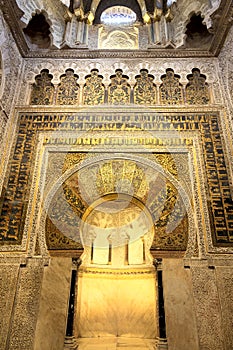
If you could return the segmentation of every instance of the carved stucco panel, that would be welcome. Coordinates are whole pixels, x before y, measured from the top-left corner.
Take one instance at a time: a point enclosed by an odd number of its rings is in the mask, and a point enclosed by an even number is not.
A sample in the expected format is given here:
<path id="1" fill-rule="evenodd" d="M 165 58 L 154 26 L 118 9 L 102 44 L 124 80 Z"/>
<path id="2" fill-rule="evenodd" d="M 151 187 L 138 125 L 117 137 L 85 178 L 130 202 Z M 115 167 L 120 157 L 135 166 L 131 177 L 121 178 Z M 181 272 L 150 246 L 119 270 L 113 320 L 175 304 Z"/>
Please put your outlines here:
<path id="1" fill-rule="evenodd" d="M 1 11 L 0 14 L 0 26 L 1 30 L 0 37 L 0 49 L 2 61 L 2 83 L 0 89 L 0 96 L 1 100 L 0 107 L 1 112 L 0 117 L 0 140 L 4 140 L 4 137 L 7 137 L 6 132 L 9 125 L 8 121 L 12 121 L 14 130 L 16 124 L 12 120 L 15 105 L 20 89 L 21 80 L 21 76 L 23 73 L 23 61 L 20 55 L 17 47 L 11 34 L 7 24 L 3 18 Z M 6 168 L 7 160 L 9 156 L 10 146 L 11 145 L 1 141 L 0 148 L 1 169 L 0 176 L 0 188 L 1 190 Z M 6 142 L 11 142 L 13 138 L 9 138 Z M 11 134 L 15 132 L 12 129 Z"/>
<path id="2" fill-rule="evenodd" d="M 228 146 L 232 143 L 233 133 L 233 126 L 232 122 L 233 116 L 233 25 L 229 32 L 222 50 L 218 58 L 219 62 L 218 66 L 219 68 L 219 78 L 221 86 L 223 97 L 223 101 L 225 109 L 226 114 L 223 116 L 222 121 L 223 134 L 227 146 L 225 151 L 228 157 L 229 161 L 229 168 L 230 178 L 233 178 L 233 157 L 232 148 Z"/>
<path id="3" fill-rule="evenodd" d="M 233 349 L 233 334 L 232 330 L 233 320 L 233 295 L 232 291 L 233 289 L 233 266 L 226 267 L 222 266 L 220 267 L 216 267 L 216 274 L 220 300 L 222 315 L 222 328 L 224 337 L 225 349 L 229 350 Z"/>
<path id="4" fill-rule="evenodd" d="M 1 29 L 0 40 L 0 48 L 2 59 L 2 83 L 0 91 L 1 98 L 1 102 L 4 109 L 9 114 L 12 107 L 12 101 L 14 101 L 14 97 L 17 93 L 16 87 L 18 82 L 21 69 L 20 68 L 23 60 L 20 55 L 16 45 L 8 27 L 8 26 L 3 18 L 1 11 L 0 14 L 0 25 Z"/>
<path id="5" fill-rule="evenodd" d="M 15 304 L 11 330 L 10 329 L 9 344 L 9 349 L 14 350 L 20 350 L 25 349 L 29 350 L 33 348 L 34 335 L 39 307 L 39 302 L 41 286 L 43 274 L 43 263 L 42 259 L 34 259 L 28 261 L 28 263 L 25 267 L 21 267 L 18 281 L 18 285 Z"/>
<path id="6" fill-rule="evenodd" d="M 233 109 L 233 25 L 231 29 L 229 32 L 224 46 L 219 56 L 219 71 L 221 78 L 221 83 L 223 84 L 224 100 L 231 110 Z"/>
<path id="7" fill-rule="evenodd" d="M 191 271 L 193 287 L 194 305 L 197 321 L 198 332 L 199 338 L 199 345 L 200 349 L 211 350 L 224 350 L 222 328 L 221 309 L 217 287 L 216 282 L 215 270 L 210 269 L 206 266 L 192 266 Z"/>
<path id="8" fill-rule="evenodd" d="M 14 301 L 16 290 L 18 273 L 19 269 L 19 265 L 12 265 L 6 264 L 0 266 L 0 292 L 1 296 L 0 301 L 0 311 L 1 309 L 0 318 L 0 325 L 1 323 L 0 332 L 0 348 L 3 349 L 7 348 L 7 343 L 8 329 L 9 329 L 12 312 Z"/>

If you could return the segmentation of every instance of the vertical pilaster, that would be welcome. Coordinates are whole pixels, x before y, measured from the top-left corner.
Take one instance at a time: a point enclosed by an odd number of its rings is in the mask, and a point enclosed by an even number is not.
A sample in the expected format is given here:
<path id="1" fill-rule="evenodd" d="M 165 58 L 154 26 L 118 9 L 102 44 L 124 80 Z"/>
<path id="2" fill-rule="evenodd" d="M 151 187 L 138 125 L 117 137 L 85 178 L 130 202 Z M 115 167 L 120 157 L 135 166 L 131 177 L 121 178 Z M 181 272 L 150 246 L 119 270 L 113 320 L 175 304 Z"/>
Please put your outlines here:
<path id="1" fill-rule="evenodd" d="M 11 326 L 8 340 L 7 349 L 12 350 L 20 350 L 25 349 L 29 350 L 33 349 L 34 336 L 39 308 L 39 304 L 41 287 L 43 272 L 43 259 L 30 259 L 25 267 L 20 267 L 19 274 L 17 289 L 15 295 L 15 300 Z"/>

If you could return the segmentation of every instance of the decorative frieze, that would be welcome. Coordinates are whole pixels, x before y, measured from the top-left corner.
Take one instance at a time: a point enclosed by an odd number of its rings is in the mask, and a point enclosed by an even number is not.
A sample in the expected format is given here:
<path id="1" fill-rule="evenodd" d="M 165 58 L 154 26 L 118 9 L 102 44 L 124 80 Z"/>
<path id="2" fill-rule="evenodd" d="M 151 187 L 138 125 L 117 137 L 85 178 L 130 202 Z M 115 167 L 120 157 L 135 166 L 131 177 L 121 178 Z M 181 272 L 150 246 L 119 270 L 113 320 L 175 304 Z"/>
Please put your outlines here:
<path id="1" fill-rule="evenodd" d="M 60 82 L 56 89 L 52 83 L 52 76 L 47 69 L 41 70 L 40 74 L 35 77 L 36 82 L 32 85 L 31 100 L 30 104 L 35 105 L 92 105 L 96 105 L 105 103 L 121 105 L 127 104 L 156 105 L 182 105 L 186 103 L 193 105 L 201 105 L 210 103 L 210 98 L 208 85 L 205 81 L 205 76 L 200 73 L 199 69 L 193 69 L 193 74 L 187 76 L 189 82 L 185 87 L 180 82 L 180 76 L 174 73 L 172 68 L 167 69 L 165 74 L 161 76 L 162 83 L 158 87 L 154 82 L 154 76 L 148 73 L 148 69 L 140 69 L 140 75 L 135 75 L 136 84 L 132 85 L 129 84 L 129 76 L 123 74 L 123 69 L 116 69 L 115 74 L 110 76 L 111 82 L 106 90 L 106 99 L 105 96 L 105 87 L 102 81 L 104 76 L 99 75 L 99 69 L 92 69 L 90 73 L 85 78 L 81 94 L 83 94 L 79 100 L 80 87 L 77 81 L 79 76 L 75 74 L 73 69 L 69 68 L 60 78 Z M 157 99 L 157 91 L 159 91 L 159 99 Z"/>

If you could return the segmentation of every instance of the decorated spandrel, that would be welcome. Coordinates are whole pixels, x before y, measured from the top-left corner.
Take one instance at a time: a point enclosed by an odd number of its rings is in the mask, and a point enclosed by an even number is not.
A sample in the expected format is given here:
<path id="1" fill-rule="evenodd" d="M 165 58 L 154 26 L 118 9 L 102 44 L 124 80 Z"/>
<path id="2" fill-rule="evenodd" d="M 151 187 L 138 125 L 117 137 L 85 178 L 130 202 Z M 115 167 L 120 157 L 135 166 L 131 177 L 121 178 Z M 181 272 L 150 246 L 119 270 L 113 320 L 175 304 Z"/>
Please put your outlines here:
<path id="1" fill-rule="evenodd" d="M 154 105 L 156 102 L 156 95 L 157 91 L 156 90 L 156 86 L 153 82 L 154 77 L 151 75 L 149 75 L 147 70 L 144 69 L 140 71 L 140 75 L 136 76 L 136 80 L 137 82 L 134 87 L 134 103 L 139 104 L 143 104 Z"/>
<path id="2" fill-rule="evenodd" d="M 108 88 L 108 102 L 111 104 L 129 104 L 130 102 L 130 86 L 127 81 L 128 77 L 124 75 L 121 69 L 117 69 L 115 75 L 110 77 L 111 79 L 111 83 Z"/>
<path id="3" fill-rule="evenodd" d="M 45 69 L 43 69 L 40 73 L 40 74 L 35 77 L 35 82 L 32 87 L 31 100 L 30 104 L 35 105 L 49 105 L 53 103 L 54 90 L 54 86 L 51 81 L 53 77 L 50 73 L 49 75 L 49 70 Z"/>
<path id="4" fill-rule="evenodd" d="M 74 105 L 78 104 L 79 100 L 79 86 L 77 82 L 78 77 L 79 76 L 73 73 L 75 72 L 71 69 L 67 69 L 64 75 L 62 75 L 60 79 L 61 81 L 59 85 L 58 86 L 57 92 L 56 103 L 60 105 Z"/>
<path id="5" fill-rule="evenodd" d="M 86 105 L 96 105 L 104 103 L 104 100 L 105 88 L 102 82 L 103 78 L 102 76 L 98 74 L 98 70 L 97 69 L 93 69 L 90 75 L 86 76 L 86 82 L 83 88 L 83 104 Z"/>
<path id="6" fill-rule="evenodd" d="M 189 104 L 208 104 L 210 99 L 209 94 L 209 88 L 207 83 L 206 82 L 206 78 L 204 75 L 200 74 L 200 70 L 198 69 L 193 69 L 191 74 L 187 76 L 189 82 L 186 87 L 186 102 Z"/>
<path id="7" fill-rule="evenodd" d="M 161 76 L 162 84 L 161 84 L 159 89 L 160 93 L 160 100 L 161 104 L 168 105 L 184 104 L 183 103 L 183 95 L 182 86 L 179 81 L 179 76 L 175 74 L 173 70 L 171 69 L 166 69 L 166 74 Z"/>

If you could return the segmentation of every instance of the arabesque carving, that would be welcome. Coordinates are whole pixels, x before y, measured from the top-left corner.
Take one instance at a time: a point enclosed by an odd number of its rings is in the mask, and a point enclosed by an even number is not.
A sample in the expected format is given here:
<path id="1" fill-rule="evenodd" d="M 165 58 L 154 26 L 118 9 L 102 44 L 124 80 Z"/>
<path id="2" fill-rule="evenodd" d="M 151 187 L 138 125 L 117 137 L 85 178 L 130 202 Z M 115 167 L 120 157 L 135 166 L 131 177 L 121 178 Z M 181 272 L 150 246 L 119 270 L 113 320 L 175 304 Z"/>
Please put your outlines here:
<path id="1" fill-rule="evenodd" d="M 115 194 L 123 194 L 127 196 L 138 198 L 149 210 L 153 221 L 156 235 L 151 249 L 168 250 L 185 250 L 187 245 L 189 225 L 185 207 L 176 187 L 164 177 L 153 169 L 147 167 L 132 160 L 118 159 L 113 159 L 97 163 L 96 161 L 92 164 L 77 171 L 67 178 L 55 195 L 49 208 L 46 223 L 46 241 L 49 249 L 64 249 L 68 250 L 76 248 L 80 248 L 80 240 L 79 233 L 83 215 L 88 209 L 92 207 L 92 203 L 108 195 Z M 153 159 L 159 162 L 165 170 L 169 171 L 177 177 L 177 172 L 174 167 L 174 159 L 169 153 L 155 153 Z M 64 160 L 64 169 L 69 169 L 83 161 L 83 156 L 77 152 L 67 153 L 67 157 Z"/>
<path id="2" fill-rule="evenodd" d="M 54 87 L 54 86 L 51 81 L 53 77 L 52 76 L 47 69 L 43 69 L 40 74 L 35 77 L 36 82 L 34 83 L 32 87 L 31 100 L 31 104 L 38 105 L 49 105 L 53 103 Z"/>
<path id="3" fill-rule="evenodd" d="M 175 74 L 174 73 L 173 69 L 166 69 L 166 74 L 161 77 L 161 79 L 163 82 L 160 87 L 159 89 L 160 93 L 160 101 L 162 104 L 169 105 L 183 104 L 183 95 L 182 86 L 179 82 L 179 76 Z"/>
<path id="4" fill-rule="evenodd" d="M 136 76 L 137 83 L 134 87 L 134 103 L 139 104 L 145 104 L 152 105 L 156 104 L 157 99 L 156 97 L 157 91 L 156 86 L 153 82 L 154 77 L 151 75 L 149 75 L 147 70 L 143 69 L 140 71 L 140 75 Z"/>
<path id="5" fill-rule="evenodd" d="M 121 69 L 117 69 L 115 75 L 111 76 L 111 83 L 108 88 L 108 102 L 111 104 L 129 104 L 130 102 L 130 86 L 127 81 L 128 77 L 124 75 Z"/>
<path id="6" fill-rule="evenodd" d="M 189 104 L 208 104 L 210 100 L 208 84 L 206 82 L 206 78 L 204 75 L 200 74 L 200 70 L 198 69 L 192 69 L 192 74 L 187 76 L 189 82 L 186 87 L 186 102 Z"/>
<path id="7" fill-rule="evenodd" d="M 97 69 L 93 69 L 90 75 L 86 76 L 86 82 L 83 88 L 83 104 L 86 105 L 97 105 L 105 102 L 104 101 L 105 88 L 102 82 L 103 78 L 102 76 L 98 74 L 98 70 Z"/>
<path id="8" fill-rule="evenodd" d="M 73 73 L 75 72 L 71 69 L 67 69 L 64 75 L 61 76 L 61 82 L 58 87 L 57 92 L 56 103 L 60 105 L 73 105 L 78 104 L 79 100 L 79 86 L 77 82 L 78 77 L 79 76 Z"/>
<path id="9" fill-rule="evenodd" d="M 193 74 L 182 73 L 183 77 L 187 75 L 190 81 L 184 89 L 179 82 L 179 75 L 175 74 L 172 68 L 166 69 L 166 74 L 162 74 L 162 69 L 159 70 L 163 82 L 162 84 L 157 80 L 154 84 L 154 75 L 150 74 L 146 68 L 141 69 L 139 74 L 135 71 L 136 84 L 128 83 L 129 76 L 123 75 L 122 69 L 117 69 L 115 75 L 110 76 L 112 82 L 106 90 L 103 81 L 109 80 L 109 75 L 105 72 L 102 76 L 97 68 L 93 68 L 89 74 L 86 69 L 85 82 L 83 80 L 83 73 L 79 67 L 77 75 L 73 68 L 67 68 L 64 74 L 60 76 L 57 71 L 53 72 L 53 78 L 56 83 L 60 78 L 60 83 L 54 86 L 55 104 L 78 105 L 97 105 L 105 103 L 116 104 L 130 104 L 128 103 L 151 105 L 151 106 L 163 104 L 170 105 L 183 104 L 197 104 L 201 105 L 210 103 L 210 95 L 209 86 L 205 80 L 205 75 L 201 74 L 198 68 L 192 68 Z M 33 86 L 34 92 L 30 104 L 49 104 L 43 94 L 48 95 L 50 87 L 54 85 L 50 82 L 52 75 L 48 74 L 46 75 L 47 69 L 43 69 L 41 74 L 35 77 L 36 82 Z M 216 93 L 217 85 L 211 92 L 215 94 L 214 99 L 218 103 Z M 80 73 L 80 87 L 77 82 Z M 159 89 L 159 97 L 156 96 Z"/>
<path id="10" fill-rule="evenodd" d="M 205 164 L 205 174 L 208 186 L 209 214 L 211 218 L 213 245 L 228 247 L 232 246 L 233 232 L 231 228 L 233 207 L 230 197 L 230 187 L 226 161 L 224 157 L 223 142 L 219 136 L 220 128 L 219 120 L 220 116 L 217 112 L 182 113 L 182 115 L 166 112 L 166 114 L 151 111 L 149 115 L 140 113 L 126 114 L 130 124 L 125 123 L 125 115 L 115 111 L 108 114 L 98 115 L 80 112 L 76 113 L 55 113 L 50 114 L 40 111 L 36 113 L 23 113 L 19 114 L 18 134 L 15 145 L 15 151 L 9 164 L 9 178 L 6 178 L 4 186 L 7 190 L 2 194 L 1 235 L 1 244 L 19 244 L 22 239 L 23 230 L 29 197 L 28 189 L 30 185 L 30 174 L 34 168 L 34 159 L 37 137 L 40 132 L 55 131 L 63 132 L 78 130 L 84 131 L 93 128 L 102 132 L 113 130 L 135 132 L 135 122 L 140 130 L 144 130 L 146 124 L 150 126 L 150 137 L 137 137 L 133 134 L 127 138 L 112 138 L 100 136 L 96 137 L 76 136 L 64 138 L 64 135 L 59 137 L 46 137 L 45 144 L 49 146 L 70 145 L 89 147 L 106 147 L 106 150 L 117 145 L 122 148 L 122 146 L 134 148 L 140 146 L 151 149 L 155 146 L 160 147 L 160 139 L 151 137 L 153 132 L 162 131 L 168 132 L 171 125 L 173 130 L 177 130 L 181 136 L 183 132 L 194 132 L 199 133 L 203 148 L 203 157 Z M 192 140 L 184 138 L 168 138 L 168 145 L 183 146 L 192 145 Z M 167 198 L 178 200 L 173 190 L 167 193 Z M 170 204 L 166 204 L 161 209 L 165 215 L 164 218 L 166 223 L 166 214 Z M 99 188 L 103 185 L 108 187 L 108 184 L 101 181 Z M 130 188 L 127 182 L 117 186 L 126 185 Z M 139 187 L 140 191 L 144 189 L 144 185 Z M 146 122 L 140 121 L 146 116 Z M 171 162 L 169 168 L 174 168 Z M 83 178 L 87 179 L 88 172 Z M 181 214 L 177 213 L 177 218 Z"/>

